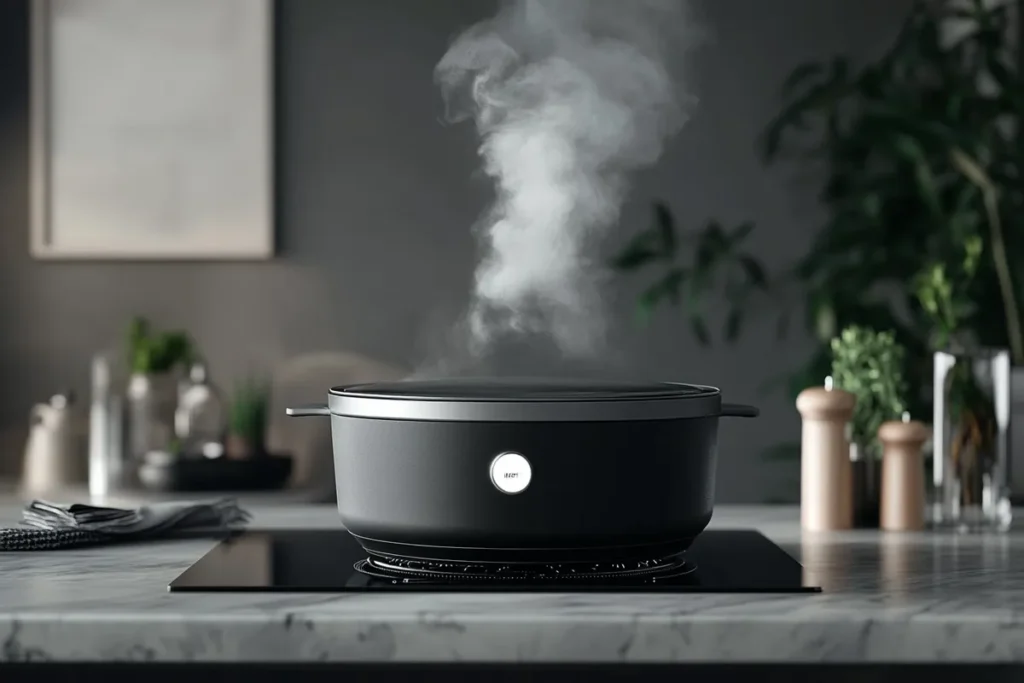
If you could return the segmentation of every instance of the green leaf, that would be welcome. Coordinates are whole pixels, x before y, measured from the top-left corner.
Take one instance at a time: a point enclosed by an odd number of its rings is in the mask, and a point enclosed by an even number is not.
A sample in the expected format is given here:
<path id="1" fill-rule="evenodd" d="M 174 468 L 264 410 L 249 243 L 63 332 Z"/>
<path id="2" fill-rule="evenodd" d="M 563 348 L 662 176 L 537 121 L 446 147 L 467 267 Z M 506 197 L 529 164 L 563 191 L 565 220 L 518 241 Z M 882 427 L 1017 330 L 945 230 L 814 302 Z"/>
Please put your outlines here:
<path id="1" fill-rule="evenodd" d="M 771 162 L 777 157 L 781 147 L 782 138 L 789 129 L 802 127 L 807 117 L 813 114 L 828 116 L 848 94 L 850 84 L 847 77 L 849 69 L 847 59 L 838 56 L 830 63 L 828 76 L 825 80 L 814 83 L 802 92 L 793 96 L 783 110 L 766 128 L 760 144 L 762 156 L 766 162 Z M 825 66 L 819 65 L 814 68 L 820 72 Z M 803 69 L 810 71 L 809 65 Z"/>
<path id="2" fill-rule="evenodd" d="M 701 277 L 701 284 L 705 284 L 705 279 L 715 264 L 728 248 L 728 240 L 721 224 L 716 221 L 710 221 L 698 238 L 695 260 L 695 270 Z"/>
<path id="3" fill-rule="evenodd" d="M 620 252 L 611 259 L 610 264 L 613 269 L 624 271 L 632 271 L 658 260 L 672 261 L 676 249 L 676 237 L 674 220 L 670 209 L 663 202 L 656 202 L 653 207 L 654 217 L 654 226 L 635 235 Z"/>
<path id="4" fill-rule="evenodd" d="M 649 325 L 655 309 L 655 305 L 639 299 L 636 303 L 634 311 L 634 315 L 638 324 L 642 326 Z"/>
<path id="5" fill-rule="evenodd" d="M 934 176 L 929 166 L 925 163 L 915 166 L 914 173 L 919 188 L 925 205 L 929 210 L 934 218 L 941 223 L 945 221 L 945 214 L 942 208 Z"/>
<path id="6" fill-rule="evenodd" d="M 667 300 L 674 304 L 678 304 L 681 297 L 681 289 L 685 282 L 687 274 L 682 268 L 673 268 L 642 292 L 638 301 L 638 313 L 642 320 L 647 320 L 658 305 Z"/>
<path id="7" fill-rule="evenodd" d="M 824 66 L 819 63 L 806 63 L 798 66 L 792 70 L 785 80 L 782 87 L 782 91 L 784 95 L 788 95 L 806 81 L 820 75 L 824 72 Z"/>
<path id="8" fill-rule="evenodd" d="M 739 224 L 729 235 L 728 242 L 733 246 L 740 244 L 750 235 L 754 227 L 754 223 L 749 221 Z"/>
<path id="9" fill-rule="evenodd" d="M 671 211 L 667 205 L 661 202 L 656 202 L 654 206 L 655 218 L 655 223 L 658 233 L 660 248 L 660 256 L 667 258 L 673 256 L 676 250 L 676 232 L 674 218 Z"/>
<path id="10" fill-rule="evenodd" d="M 738 337 L 741 329 L 742 321 L 742 312 L 738 309 L 733 308 L 729 313 L 726 320 L 725 331 L 725 337 L 727 341 L 734 342 Z"/>
<path id="11" fill-rule="evenodd" d="M 830 66 L 832 83 L 842 83 L 846 81 L 850 68 L 850 64 L 848 59 L 842 56 L 837 56 L 832 59 Z"/>
<path id="12" fill-rule="evenodd" d="M 270 383 L 262 378 L 249 378 L 235 386 L 233 393 L 229 415 L 229 429 L 230 433 L 243 438 L 249 441 L 258 447 L 262 445 L 266 433 L 268 410 L 270 398 Z"/>
<path id="13" fill-rule="evenodd" d="M 710 345 L 710 337 L 705 321 L 697 314 L 691 314 L 690 319 L 691 328 L 694 335 L 700 344 L 705 347 Z"/>
<path id="14" fill-rule="evenodd" d="M 876 222 L 879 218 L 882 212 L 883 204 L 883 199 L 879 193 L 869 192 L 862 196 L 860 202 L 864 216 L 871 222 Z"/>
<path id="15" fill-rule="evenodd" d="M 626 249 L 616 256 L 611 262 L 614 269 L 626 271 L 635 270 L 644 265 L 658 258 L 658 254 L 653 250 L 640 244 Z"/>
<path id="16" fill-rule="evenodd" d="M 835 308 L 831 300 L 823 298 L 817 302 L 812 311 L 814 330 L 818 338 L 823 341 L 831 339 L 836 333 L 837 322 Z"/>
<path id="17" fill-rule="evenodd" d="M 755 259 L 751 256 L 747 255 L 740 255 L 739 261 L 750 283 L 760 289 L 767 289 L 767 278 L 763 266 Z"/>

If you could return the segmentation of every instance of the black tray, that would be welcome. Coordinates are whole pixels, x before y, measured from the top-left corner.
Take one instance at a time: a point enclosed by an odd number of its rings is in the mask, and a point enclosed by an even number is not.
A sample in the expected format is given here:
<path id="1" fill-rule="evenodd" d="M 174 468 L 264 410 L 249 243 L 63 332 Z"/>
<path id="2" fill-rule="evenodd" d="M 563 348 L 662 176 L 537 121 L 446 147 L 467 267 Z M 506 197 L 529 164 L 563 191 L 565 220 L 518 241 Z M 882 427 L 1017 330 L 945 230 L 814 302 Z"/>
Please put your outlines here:
<path id="1" fill-rule="evenodd" d="M 183 457 L 166 464 L 145 463 L 139 473 L 145 487 L 151 490 L 186 492 L 213 491 L 225 492 L 240 491 L 269 491 L 283 488 L 291 475 L 293 464 L 292 456 L 268 454 L 246 459 Z"/>

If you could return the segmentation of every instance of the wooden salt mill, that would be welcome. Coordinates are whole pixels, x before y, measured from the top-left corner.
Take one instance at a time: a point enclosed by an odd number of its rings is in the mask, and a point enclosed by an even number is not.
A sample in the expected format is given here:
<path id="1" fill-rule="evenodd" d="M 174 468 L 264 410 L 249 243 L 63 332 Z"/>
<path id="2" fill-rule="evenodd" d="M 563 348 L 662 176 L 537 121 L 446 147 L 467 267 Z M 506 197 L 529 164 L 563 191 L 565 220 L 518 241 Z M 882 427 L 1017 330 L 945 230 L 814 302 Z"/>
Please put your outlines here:
<path id="1" fill-rule="evenodd" d="M 827 377 L 824 386 L 805 389 L 797 398 L 796 406 L 803 419 L 801 446 L 801 525 L 806 531 L 824 531 L 850 529 L 853 524 L 853 484 L 848 427 L 857 399 L 852 393 L 833 387 L 832 378 Z"/>
<path id="2" fill-rule="evenodd" d="M 877 435 L 883 447 L 880 524 L 882 530 L 895 531 L 914 531 L 924 529 L 925 498 L 924 467 L 922 449 L 930 434 L 928 428 L 920 421 L 911 421 L 908 413 L 904 413 L 902 421 L 889 421 L 882 424 Z"/>

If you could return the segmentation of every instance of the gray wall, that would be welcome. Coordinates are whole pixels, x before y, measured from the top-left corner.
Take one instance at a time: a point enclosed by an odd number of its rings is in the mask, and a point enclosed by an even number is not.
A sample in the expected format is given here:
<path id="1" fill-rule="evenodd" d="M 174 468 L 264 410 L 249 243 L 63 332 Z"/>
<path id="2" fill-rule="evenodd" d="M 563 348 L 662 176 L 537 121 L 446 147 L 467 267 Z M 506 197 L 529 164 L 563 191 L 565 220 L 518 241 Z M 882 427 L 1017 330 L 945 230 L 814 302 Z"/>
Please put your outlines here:
<path id="1" fill-rule="evenodd" d="M 444 126 L 431 70 L 458 29 L 485 15 L 491 4 L 475 0 L 284 0 L 279 3 L 279 259 L 265 264 L 196 264 L 36 263 L 28 256 L 26 2 L 9 0 L 0 5 L 0 388 L 0 427 L 6 428 L 9 446 L 0 455 L 0 472 L 17 468 L 20 434 L 31 403 L 66 385 L 86 392 L 90 353 L 117 341 L 130 314 L 145 313 L 162 325 L 187 327 L 198 339 L 223 382 L 252 366 L 308 350 L 347 349 L 411 367 L 421 358 L 424 335 L 464 303 L 475 251 L 469 229 L 488 198 L 488 188 L 476 172 L 475 141 L 470 128 Z M 871 55 L 890 38 L 907 3 L 881 0 L 707 0 L 700 9 L 714 41 L 694 57 L 695 90 L 701 101 L 692 121 L 656 168 L 638 177 L 619 239 L 645 220 L 649 199 L 664 196 L 689 225 L 717 216 L 727 222 L 756 218 L 755 248 L 769 264 L 780 265 L 802 252 L 820 217 L 805 179 L 786 169 L 763 170 L 754 153 L 755 137 L 777 107 L 778 84 L 797 62 L 841 51 Z M 799 420 L 782 392 L 762 397 L 756 392 L 765 379 L 798 363 L 810 346 L 806 338 L 776 343 L 769 318 L 748 328 L 739 345 L 703 350 L 692 340 L 683 317 L 667 311 L 647 330 L 634 329 L 629 308 L 635 285 L 623 282 L 611 303 L 617 330 L 617 346 L 639 374 L 720 385 L 731 400 L 760 402 L 764 415 L 757 421 L 730 424 L 721 439 L 720 500 L 748 503 L 795 493 L 796 465 L 763 462 L 757 452 L 765 445 L 798 436 Z"/>

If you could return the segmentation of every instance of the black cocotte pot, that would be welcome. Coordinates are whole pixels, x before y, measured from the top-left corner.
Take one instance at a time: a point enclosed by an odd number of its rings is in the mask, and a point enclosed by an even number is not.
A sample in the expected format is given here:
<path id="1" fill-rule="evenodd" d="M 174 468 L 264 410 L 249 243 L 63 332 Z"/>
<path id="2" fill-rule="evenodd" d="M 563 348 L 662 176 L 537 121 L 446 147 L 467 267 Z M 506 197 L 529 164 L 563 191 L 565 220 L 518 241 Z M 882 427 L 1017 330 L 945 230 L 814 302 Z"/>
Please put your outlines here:
<path id="1" fill-rule="evenodd" d="M 329 416 L 331 421 L 338 506 L 345 527 L 371 555 L 452 562 L 547 563 L 656 559 L 683 552 L 711 520 L 714 494 L 719 417 L 756 417 L 756 407 L 723 403 L 718 388 L 675 383 L 641 383 L 558 380 L 459 379 L 455 380 L 403 381 L 330 388 L 327 404 L 289 408 L 291 416 Z"/>

